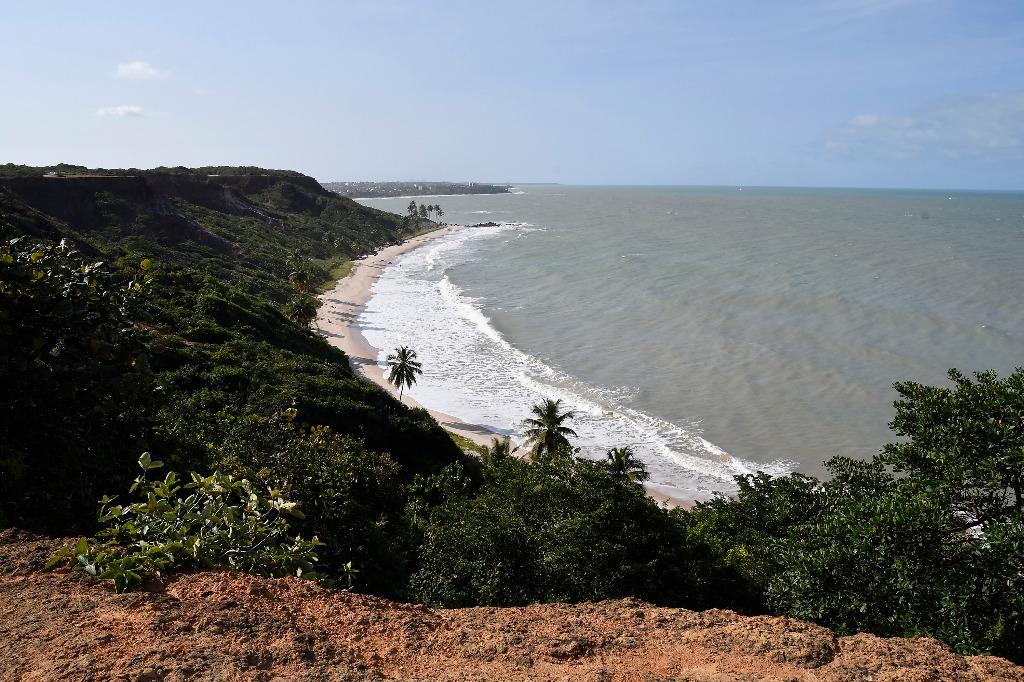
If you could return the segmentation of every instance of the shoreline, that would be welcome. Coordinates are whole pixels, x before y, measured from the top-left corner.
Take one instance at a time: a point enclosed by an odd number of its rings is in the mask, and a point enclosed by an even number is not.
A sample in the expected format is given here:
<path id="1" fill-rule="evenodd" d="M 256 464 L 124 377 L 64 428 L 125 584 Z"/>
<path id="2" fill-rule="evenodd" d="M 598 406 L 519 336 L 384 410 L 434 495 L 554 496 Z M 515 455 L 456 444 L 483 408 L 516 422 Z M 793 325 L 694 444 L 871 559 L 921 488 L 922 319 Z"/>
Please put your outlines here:
<path id="1" fill-rule="evenodd" d="M 331 344 L 347 354 L 351 369 L 361 377 L 377 384 L 398 398 L 398 389 L 387 382 L 384 370 L 377 363 L 378 350 L 369 345 L 358 326 L 357 320 L 372 295 L 372 287 L 394 258 L 468 226 L 448 225 L 409 239 L 399 244 L 387 247 L 374 254 L 355 261 L 350 274 L 335 283 L 334 287 L 318 297 L 322 304 L 318 311 L 316 323 L 318 330 Z M 424 406 L 403 393 L 403 402 L 410 406 L 426 409 L 442 427 L 479 445 L 490 447 L 493 438 L 506 437 L 481 425 L 468 423 L 456 417 Z M 664 506 L 690 508 L 695 500 L 674 497 L 661 490 L 645 486 L 648 495 Z"/>
<path id="2" fill-rule="evenodd" d="M 409 195 L 382 196 L 360 197 L 348 197 L 355 201 L 373 200 L 382 199 L 406 199 L 429 198 L 458 197 L 489 196 L 498 196 L 512 194 L 512 192 L 489 192 L 485 193 L 457 194 Z M 455 228 L 468 227 L 458 225 L 449 225 L 449 227 Z"/>
<path id="3" fill-rule="evenodd" d="M 321 306 L 318 311 L 316 323 L 319 331 L 331 344 L 346 353 L 351 368 L 358 375 L 379 385 L 397 398 L 399 394 L 398 389 L 387 382 L 384 371 L 377 363 L 378 351 L 367 342 L 356 322 L 372 294 L 371 288 L 386 267 L 398 256 L 466 227 L 458 225 L 449 225 L 411 238 L 397 245 L 386 247 L 374 254 L 353 262 L 352 271 L 344 278 L 337 281 L 333 289 L 320 295 Z M 405 404 L 427 410 L 442 427 L 479 445 L 490 446 L 492 438 L 505 436 L 479 425 L 468 423 L 451 415 L 427 408 L 411 397 L 403 394 L 402 399 Z"/>

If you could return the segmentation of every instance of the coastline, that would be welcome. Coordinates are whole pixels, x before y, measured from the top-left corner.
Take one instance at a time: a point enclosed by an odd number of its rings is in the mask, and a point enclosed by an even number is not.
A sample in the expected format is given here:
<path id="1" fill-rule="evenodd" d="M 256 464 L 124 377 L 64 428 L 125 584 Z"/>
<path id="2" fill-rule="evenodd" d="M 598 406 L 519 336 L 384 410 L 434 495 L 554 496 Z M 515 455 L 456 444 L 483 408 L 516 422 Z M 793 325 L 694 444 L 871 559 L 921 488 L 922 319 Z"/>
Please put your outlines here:
<path id="1" fill-rule="evenodd" d="M 384 371 L 377 363 L 378 350 L 371 346 L 360 331 L 357 321 L 372 293 L 371 289 L 385 268 L 397 257 L 468 226 L 450 225 L 417 236 L 356 261 L 349 275 L 335 283 L 334 288 L 319 297 L 321 303 L 316 322 L 319 332 L 333 345 L 347 354 L 350 366 L 358 375 L 379 385 L 397 398 L 399 390 L 387 382 Z M 479 445 L 490 446 L 493 438 L 505 437 L 481 425 L 468 423 L 454 416 L 425 407 L 409 396 L 403 394 L 405 404 L 427 410 L 442 427 Z M 672 497 L 663 490 L 646 487 L 647 494 L 661 504 L 671 507 L 692 507 L 694 500 Z"/>
<path id="2" fill-rule="evenodd" d="M 465 227 L 453 224 L 417 236 L 396 245 L 387 247 L 374 254 L 354 262 L 350 274 L 336 283 L 334 288 L 318 297 L 322 304 L 318 311 L 316 324 L 320 333 L 333 345 L 347 354 L 351 369 L 362 377 L 379 385 L 398 398 L 398 389 L 387 382 L 384 371 L 377 363 L 378 350 L 369 344 L 358 327 L 357 320 L 372 294 L 372 286 L 379 278 L 384 268 L 396 257 Z M 442 427 L 479 445 L 490 446 L 492 437 L 504 437 L 482 426 L 468 423 L 453 416 L 427 408 L 403 393 L 403 402 L 410 406 L 426 409 Z"/>
<path id="3" fill-rule="evenodd" d="M 383 195 L 363 197 L 348 197 L 355 201 L 369 201 L 381 199 L 408 199 L 431 198 L 460 197 L 487 196 L 493 196 L 507 194 L 512 194 L 512 192 L 481 192 L 483 193 L 461 194 L 424 194 L 384 196 Z M 457 225 L 449 225 L 449 227 L 455 228 L 466 227 Z"/>

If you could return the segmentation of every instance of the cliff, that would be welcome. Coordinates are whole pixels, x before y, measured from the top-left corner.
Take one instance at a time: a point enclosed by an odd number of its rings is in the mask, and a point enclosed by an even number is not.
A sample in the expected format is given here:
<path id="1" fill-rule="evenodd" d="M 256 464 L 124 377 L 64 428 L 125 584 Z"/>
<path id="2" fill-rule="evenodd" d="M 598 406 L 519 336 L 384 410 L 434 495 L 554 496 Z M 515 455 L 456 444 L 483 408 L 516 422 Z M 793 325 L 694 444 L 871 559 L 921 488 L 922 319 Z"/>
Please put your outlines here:
<path id="1" fill-rule="evenodd" d="M 273 424 L 285 419 L 327 427 L 377 453 L 387 453 L 405 481 L 469 459 L 427 413 L 410 410 L 385 391 L 354 376 L 345 357 L 295 315 L 296 308 L 317 310 L 313 292 L 349 260 L 408 237 L 416 228 L 399 217 L 326 192 L 315 180 L 294 172 L 231 168 L 107 171 L 63 167 L 56 170 L 0 167 L 0 242 L 5 248 L 0 289 L 24 293 L 0 297 L 0 420 L 5 428 L 0 447 L 0 523 L 81 533 L 94 526 L 96 499 L 125 490 L 137 473 L 138 456 L 145 451 L 185 472 L 255 465 L 229 455 L 244 444 L 246 456 L 270 457 L 276 450 L 250 430 L 239 439 L 239 426 L 282 435 Z M 334 551 L 360 563 L 367 533 L 360 531 L 358 550 L 338 539 L 347 522 L 362 524 L 363 506 L 348 504 L 346 521 L 315 532 L 337 539 Z M 111 314 L 127 321 L 109 341 L 133 359 L 119 366 L 91 334 Z M 144 263 L 149 283 L 127 308 L 108 303 Z M 79 300 L 62 293 L 80 290 L 77 273 L 97 262 L 99 297 Z M 85 258 L 72 253 L 35 250 L 38 239 L 68 240 Z M 385 496 L 368 502 L 369 506 L 391 505 L 371 518 L 400 516 L 402 505 Z M 47 277 L 24 277 L 38 257 Z M 372 547 L 388 554 L 390 547 L 382 540 Z M 142 381 L 114 381 L 137 373 Z"/>
<path id="2" fill-rule="evenodd" d="M 0 178 L 0 188 L 30 207 L 59 220 L 81 233 L 90 233 L 113 226 L 119 227 L 117 237 L 133 235 L 146 237 L 165 245 L 176 245 L 189 241 L 209 246 L 222 253 L 238 256 L 241 252 L 227 240 L 215 234 L 182 210 L 182 205 L 191 205 L 234 217 L 253 218 L 272 226 L 281 227 L 284 221 L 268 212 L 268 208 L 292 210 L 294 206 L 268 207 L 249 198 L 281 184 L 297 196 L 299 187 L 315 197 L 334 199 L 315 180 L 306 176 L 161 174 L 152 173 L 136 175 L 88 175 L 49 177 L 32 176 Z M 74 235 L 51 227 L 36 235 L 52 239 Z M 307 199 L 302 207 L 308 213 L 311 201 Z"/>
<path id="3" fill-rule="evenodd" d="M 16 175 L 0 165 L 0 237 L 26 235 L 56 241 L 67 239 L 84 253 L 110 261 L 129 254 L 137 261 L 147 257 L 163 266 L 192 268 L 253 291 L 259 289 L 281 304 L 291 295 L 290 286 L 283 289 L 268 280 L 268 273 L 284 278 L 292 268 L 284 261 L 297 253 L 314 262 L 315 280 L 330 279 L 329 268 L 403 238 L 410 228 L 397 216 L 369 208 L 324 189 L 315 179 L 290 171 L 226 168 L 113 171 L 75 168 L 74 174 L 19 167 Z"/>
<path id="4" fill-rule="evenodd" d="M 962 657 L 932 639 L 884 639 L 865 634 L 840 638 L 826 628 L 786 618 L 744 617 L 722 610 L 700 612 L 656 607 L 632 599 L 574 605 L 554 604 L 505 609 L 489 608 L 438 610 L 321 588 L 297 579 L 266 580 L 226 569 L 179 574 L 151 583 L 141 591 L 117 595 L 106 585 L 80 573 L 41 570 L 44 562 L 62 542 L 14 530 L 0 531 L 0 630 L 5 646 L 0 649 L 0 679 L 7 680 L 382 680 L 683 680 L 717 682 L 766 680 L 854 682 L 859 681 L 1024 681 L 1024 669 L 995 657 Z"/>

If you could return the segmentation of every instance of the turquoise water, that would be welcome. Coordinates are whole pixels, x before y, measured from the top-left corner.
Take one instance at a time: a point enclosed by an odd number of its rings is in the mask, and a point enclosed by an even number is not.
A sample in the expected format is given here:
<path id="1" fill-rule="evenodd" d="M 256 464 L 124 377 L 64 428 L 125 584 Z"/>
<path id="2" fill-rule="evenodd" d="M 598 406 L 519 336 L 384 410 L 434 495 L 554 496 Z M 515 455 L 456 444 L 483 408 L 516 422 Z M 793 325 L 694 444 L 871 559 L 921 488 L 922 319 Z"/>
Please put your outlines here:
<path id="1" fill-rule="evenodd" d="M 821 462 L 834 455 L 870 457 L 892 438 L 886 424 L 893 417 L 894 382 L 909 379 L 942 385 L 947 369 L 1011 371 L 1024 362 L 1024 193 L 736 188 L 524 186 L 512 195 L 437 197 L 448 222 L 466 224 L 493 221 L 500 225 L 462 231 L 409 254 L 387 270 L 360 322 L 376 348 L 413 347 L 424 361 L 425 375 L 409 393 L 426 405 L 513 435 L 539 397 L 560 397 L 581 414 L 575 424 L 584 453 L 596 457 L 615 445 L 632 445 L 647 462 L 657 484 L 680 494 L 731 489 L 731 475 L 756 470 L 822 473 Z M 366 200 L 364 204 L 403 213 L 409 198 Z"/>

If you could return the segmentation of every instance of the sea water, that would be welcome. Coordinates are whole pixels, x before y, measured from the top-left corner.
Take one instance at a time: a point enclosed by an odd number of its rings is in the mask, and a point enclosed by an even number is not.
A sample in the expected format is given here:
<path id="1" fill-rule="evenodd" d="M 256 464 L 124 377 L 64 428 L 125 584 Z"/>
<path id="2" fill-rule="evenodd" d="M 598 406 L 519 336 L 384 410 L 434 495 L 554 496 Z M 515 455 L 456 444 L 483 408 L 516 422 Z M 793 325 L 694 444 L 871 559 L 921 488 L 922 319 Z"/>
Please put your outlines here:
<path id="1" fill-rule="evenodd" d="M 1024 193 L 827 189 L 522 186 L 512 194 L 419 198 L 442 206 L 446 223 L 490 225 L 461 230 L 397 259 L 384 273 L 358 322 L 383 363 L 388 352 L 401 345 L 416 349 L 425 373 L 408 393 L 422 404 L 521 440 L 522 421 L 542 398 L 558 398 L 577 414 L 570 424 L 584 455 L 600 459 L 611 446 L 631 446 L 647 465 L 655 487 L 671 494 L 698 498 L 734 488 L 732 476 L 757 471 L 823 474 L 822 462 L 835 455 L 870 458 L 895 437 L 889 430 L 897 380 L 947 385 L 947 369 L 1013 371 L 1024 359 Z M 366 205 L 404 214 L 409 198 L 365 200 Z"/>

